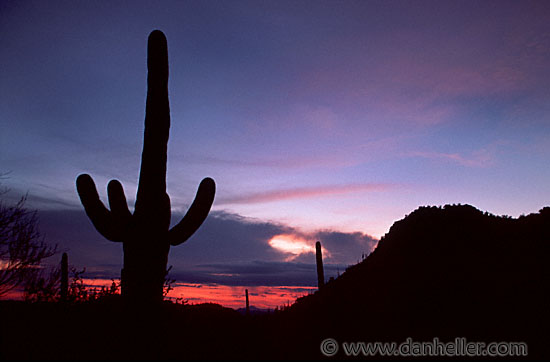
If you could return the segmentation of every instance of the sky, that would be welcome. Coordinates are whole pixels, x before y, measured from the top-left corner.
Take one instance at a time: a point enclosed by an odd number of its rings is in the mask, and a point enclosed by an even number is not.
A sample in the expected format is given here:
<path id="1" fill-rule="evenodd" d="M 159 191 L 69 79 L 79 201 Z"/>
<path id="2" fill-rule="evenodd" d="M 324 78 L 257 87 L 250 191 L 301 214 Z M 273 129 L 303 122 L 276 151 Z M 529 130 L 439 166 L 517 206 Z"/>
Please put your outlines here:
<path id="1" fill-rule="evenodd" d="M 264 299 L 266 288 L 304 288 L 316 286 L 313 246 L 316 240 L 323 242 L 328 276 L 335 276 L 370 252 L 393 223 L 422 205 L 469 204 L 494 214 L 515 216 L 536 212 L 550 202 L 550 2 L 543 1 L 61 1 L 0 1 L 0 125 L 0 172 L 6 173 L 1 184 L 11 190 L 4 198 L 12 201 L 28 193 L 27 205 L 38 210 L 44 236 L 69 252 L 73 264 L 86 267 L 89 277 L 109 278 L 120 273 L 122 248 L 101 238 L 88 221 L 76 195 L 75 180 L 80 173 L 91 174 L 104 201 L 108 180 L 115 178 L 123 182 L 131 209 L 135 200 L 142 143 L 146 85 L 146 45 L 148 33 L 160 28 L 169 40 L 171 131 L 168 149 L 167 190 L 172 200 L 173 223 L 186 211 L 203 177 L 214 177 L 218 189 L 212 212 L 202 228 L 188 242 L 170 251 L 171 274 L 183 285 L 242 289 L 253 286 Z"/>

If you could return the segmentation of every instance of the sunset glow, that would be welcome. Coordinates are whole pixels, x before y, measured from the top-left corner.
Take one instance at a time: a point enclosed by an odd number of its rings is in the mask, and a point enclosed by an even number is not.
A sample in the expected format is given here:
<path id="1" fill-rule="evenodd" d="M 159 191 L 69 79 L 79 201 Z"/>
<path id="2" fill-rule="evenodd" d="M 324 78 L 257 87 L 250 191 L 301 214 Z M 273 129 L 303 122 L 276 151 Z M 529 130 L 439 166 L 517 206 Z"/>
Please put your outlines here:
<path id="1" fill-rule="evenodd" d="M 315 252 L 314 241 L 312 242 L 297 236 L 293 235 L 278 235 L 269 240 L 269 243 L 272 247 L 290 255 L 288 260 L 291 260 L 301 254 L 306 253 Z"/>
<path id="2" fill-rule="evenodd" d="M 125 259 L 123 243 L 111 243 L 98 232 L 85 213 L 76 191 L 75 178 L 84 172 L 93 176 L 99 197 L 109 210 L 107 184 L 118 179 L 124 188 L 129 211 L 134 212 L 141 164 L 147 91 L 147 37 L 155 28 L 164 32 L 168 41 L 170 130 L 167 147 L 166 192 L 170 198 L 171 226 L 183 219 L 203 178 L 210 177 L 217 183 L 214 201 L 205 222 L 184 244 L 170 248 L 167 262 L 176 287 L 169 295 L 194 303 L 213 302 L 232 307 L 242 305 L 244 289 L 248 287 L 253 305 L 274 308 L 317 286 L 315 242 L 321 241 L 325 278 L 335 277 L 370 253 L 395 222 L 424 205 L 469 204 L 496 215 L 518 216 L 538 211 L 550 201 L 550 91 L 550 52 L 549 1 L 305 1 L 279 0 L 253 1 L 169 1 L 96 2 L 34 1 L 2 1 L 0 47 L 7 56 L 0 57 L 0 176 L 1 198 L 9 206 L 28 194 L 25 207 L 36 212 L 43 239 L 69 255 L 69 265 L 86 270 L 85 277 L 98 286 L 120 276 Z M 48 266 L 59 266 L 61 254 L 48 259 Z"/>
<path id="3" fill-rule="evenodd" d="M 263 309 L 273 309 L 293 303 L 299 297 L 310 294 L 316 291 L 317 287 L 299 286 L 231 286 L 216 284 L 175 283 L 165 299 L 173 302 L 193 304 L 210 303 L 215 303 L 230 308 L 237 309 L 245 307 L 245 290 L 248 289 L 249 295 L 250 305 L 256 308 Z M 108 279 L 91 279 L 87 278 L 82 280 L 84 285 L 90 292 L 93 290 L 99 291 L 102 287 L 109 288 L 114 280 Z M 19 290 L 13 290 L 4 297 L 6 299 L 23 299 L 23 293 Z M 116 284 L 120 284 L 120 279 L 115 279 Z"/>
<path id="4" fill-rule="evenodd" d="M 216 360 L 256 360 L 444 357 L 494 357 L 519 356 L 550 361 L 547 330 L 550 320 L 544 286 L 549 284 L 547 256 L 550 215 L 550 0 L 134 0 L 130 1 L 0 0 L 0 261 L 0 355 L 7 360 Z M 453 344 L 457 336 L 478 348 L 479 354 L 454 348 L 454 353 L 412 353 L 414 343 Z"/>
<path id="5" fill-rule="evenodd" d="M 184 283 L 175 285 L 173 290 L 168 294 L 168 298 L 174 301 L 180 298 L 190 304 L 211 303 L 216 303 L 231 308 L 237 309 L 245 307 L 245 288 L 249 291 L 250 306 L 262 309 L 272 309 L 293 303 L 297 298 L 314 292 L 318 288 L 312 287 L 288 286 L 278 286 L 274 287 L 266 286 L 229 286 L 213 284 L 206 285 L 196 284 L 186 284 Z"/>
<path id="6" fill-rule="evenodd" d="M 174 302 L 190 304 L 215 303 L 230 308 L 237 309 L 245 307 L 245 290 L 248 289 L 250 304 L 253 307 L 261 309 L 273 309 L 291 304 L 299 297 L 313 293 L 318 289 L 316 287 L 302 286 L 231 286 L 216 284 L 175 283 L 165 299 Z M 94 290 L 98 291 L 103 287 L 108 288 L 112 285 L 113 280 L 100 278 L 96 279 L 85 278 L 81 281 L 90 293 Z M 21 290 L 14 290 L 3 297 L 7 299 L 21 300 L 24 296 Z M 115 282 L 120 286 L 120 279 L 114 279 Z"/>

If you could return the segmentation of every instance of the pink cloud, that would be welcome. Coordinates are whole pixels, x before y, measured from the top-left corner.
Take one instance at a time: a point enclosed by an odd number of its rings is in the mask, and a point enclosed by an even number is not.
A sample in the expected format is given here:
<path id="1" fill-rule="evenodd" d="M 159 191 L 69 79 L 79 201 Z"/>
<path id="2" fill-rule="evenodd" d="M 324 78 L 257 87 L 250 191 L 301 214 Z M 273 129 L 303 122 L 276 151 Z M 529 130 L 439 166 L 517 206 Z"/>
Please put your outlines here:
<path id="1" fill-rule="evenodd" d="M 428 35 L 421 30 L 415 31 L 410 29 L 388 32 L 376 45 L 377 52 L 373 52 L 372 44 L 368 47 L 349 39 L 332 39 L 330 46 L 341 51 L 333 53 L 346 55 L 346 66 L 334 67 L 330 65 L 336 60 L 323 58 L 301 73 L 291 91 L 293 98 L 309 100 L 314 95 L 316 99 L 321 99 L 338 113 L 337 121 L 344 125 L 352 119 L 360 117 L 366 122 L 374 120 L 401 125 L 405 124 L 429 126 L 450 121 L 464 105 L 461 101 L 466 97 L 496 97 L 544 86 L 540 71 L 547 63 L 550 46 L 550 36 L 548 32 L 534 32 L 530 35 L 524 31 L 513 31 L 516 27 L 520 29 L 529 28 L 530 24 L 515 24 L 502 34 L 501 44 L 494 39 L 491 30 L 495 24 L 486 27 L 485 20 L 463 28 L 452 38 Z M 318 118 L 329 120 L 333 119 L 329 114 Z M 345 53 L 352 48 L 354 53 Z M 348 114 L 357 109 L 357 114 Z"/>
<path id="2" fill-rule="evenodd" d="M 207 157 L 199 155 L 191 157 L 189 162 L 199 164 L 209 164 L 233 167 L 252 167 L 275 168 L 287 169 L 306 168 L 311 168 L 344 167 L 351 166 L 357 163 L 335 154 L 326 156 L 310 157 L 305 156 L 303 157 L 297 156 L 291 157 L 277 158 L 273 157 L 260 159 L 261 158 L 245 158 L 236 159 L 217 157 Z"/>
<path id="3" fill-rule="evenodd" d="M 273 190 L 225 198 L 220 200 L 217 204 L 245 204 L 264 203 L 296 199 L 323 197 L 350 193 L 365 192 L 384 191 L 389 189 L 393 186 L 386 184 L 366 183 L 368 184 L 357 184 L 339 185 L 312 187 L 307 187 Z"/>
<path id="4" fill-rule="evenodd" d="M 481 150 L 472 155 L 473 156 L 469 158 L 457 153 L 426 152 L 413 152 L 408 155 L 414 157 L 419 157 L 433 159 L 439 159 L 452 161 L 457 163 L 463 166 L 470 167 L 485 167 L 490 165 L 493 161 L 493 156 L 490 152 L 485 150 Z"/>

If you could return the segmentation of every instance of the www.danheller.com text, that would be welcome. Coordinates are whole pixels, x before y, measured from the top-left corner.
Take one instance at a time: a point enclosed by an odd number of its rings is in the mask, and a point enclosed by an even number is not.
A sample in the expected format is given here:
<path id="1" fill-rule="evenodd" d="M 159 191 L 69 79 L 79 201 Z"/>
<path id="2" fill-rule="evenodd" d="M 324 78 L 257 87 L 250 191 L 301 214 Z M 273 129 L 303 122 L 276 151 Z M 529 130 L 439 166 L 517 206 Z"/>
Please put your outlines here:
<path id="1" fill-rule="evenodd" d="M 436 337 L 429 341 L 415 341 L 411 338 L 407 338 L 403 343 L 391 342 L 342 342 L 340 345 L 334 338 L 328 338 L 322 341 L 320 347 L 322 354 L 328 357 L 336 356 L 340 350 L 348 357 L 361 356 L 380 356 L 413 357 L 433 356 L 444 357 L 494 357 L 527 356 L 528 352 L 527 344 L 523 342 L 472 342 L 463 337 L 459 337 L 452 341 L 444 342 Z"/>

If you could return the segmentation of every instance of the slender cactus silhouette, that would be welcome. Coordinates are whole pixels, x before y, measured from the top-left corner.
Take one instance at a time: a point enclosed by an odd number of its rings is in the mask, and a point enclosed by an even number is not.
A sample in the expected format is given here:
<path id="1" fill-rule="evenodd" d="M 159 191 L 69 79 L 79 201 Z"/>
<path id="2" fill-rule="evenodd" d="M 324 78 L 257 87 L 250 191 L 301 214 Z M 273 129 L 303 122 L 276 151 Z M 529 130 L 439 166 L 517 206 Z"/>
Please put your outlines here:
<path id="1" fill-rule="evenodd" d="M 80 174 L 76 181 L 77 190 L 86 213 L 97 230 L 108 240 L 123 243 L 124 265 L 121 274 L 121 291 L 125 300 L 135 303 L 157 303 L 163 301 L 163 287 L 170 245 L 179 245 L 188 239 L 201 225 L 208 215 L 214 199 L 215 191 L 215 182 L 210 178 L 203 179 L 199 186 L 195 199 L 184 218 L 171 229 L 169 228 L 171 214 L 170 199 L 166 191 L 167 142 L 169 137 L 170 117 L 168 90 L 168 60 L 167 39 L 161 31 L 155 30 L 149 35 L 147 64 L 148 68 L 146 109 L 144 139 L 138 188 L 134 213 L 129 211 L 122 185 L 118 180 L 111 180 L 107 187 L 110 210 L 100 201 L 93 179 L 87 174 Z"/>
<path id="2" fill-rule="evenodd" d="M 324 285 L 324 273 L 322 256 L 322 252 L 321 245 L 320 241 L 316 241 L 316 259 L 317 271 L 318 285 L 318 289 L 320 289 L 325 286 Z"/>
<path id="3" fill-rule="evenodd" d="M 246 315 L 248 316 L 250 314 L 249 301 L 249 296 L 248 289 L 245 289 L 246 308 Z"/>

